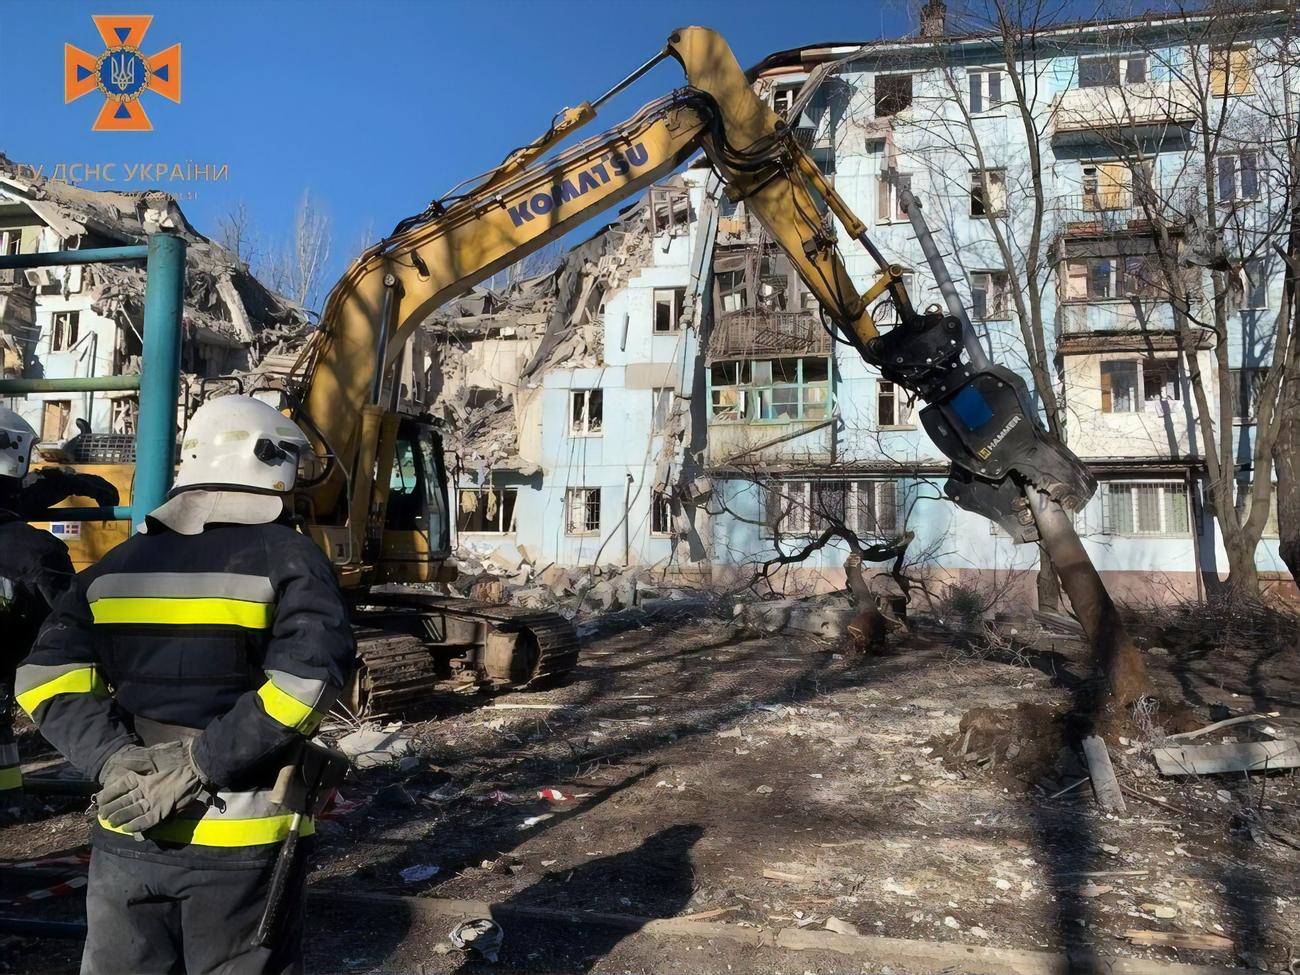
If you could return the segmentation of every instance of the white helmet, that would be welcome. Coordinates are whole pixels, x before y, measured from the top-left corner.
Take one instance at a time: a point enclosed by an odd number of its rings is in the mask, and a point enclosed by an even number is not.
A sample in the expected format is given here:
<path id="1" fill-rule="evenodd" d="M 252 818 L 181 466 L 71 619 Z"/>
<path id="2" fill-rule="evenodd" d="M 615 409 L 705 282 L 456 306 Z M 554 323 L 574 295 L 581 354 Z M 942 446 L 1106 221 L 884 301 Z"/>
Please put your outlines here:
<path id="1" fill-rule="evenodd" d="M 0 477 L 20 479 L 26 476 L 31 458 L 31 452 L 37 440 L 36 432 L 26 420 L 9 408 L 0 406 Z"/>
<path id="2" fill-rule="evenodd" d="M 295 486 L 300 460 L 311 453 L 310 443 L 297 425 L 267 403 L 247 396 L 230 395 L 211 400 L 200 407 L 190 419 L 182 443 L 180 465 L 172 492 L 198 488 L 284 495 Z"/>

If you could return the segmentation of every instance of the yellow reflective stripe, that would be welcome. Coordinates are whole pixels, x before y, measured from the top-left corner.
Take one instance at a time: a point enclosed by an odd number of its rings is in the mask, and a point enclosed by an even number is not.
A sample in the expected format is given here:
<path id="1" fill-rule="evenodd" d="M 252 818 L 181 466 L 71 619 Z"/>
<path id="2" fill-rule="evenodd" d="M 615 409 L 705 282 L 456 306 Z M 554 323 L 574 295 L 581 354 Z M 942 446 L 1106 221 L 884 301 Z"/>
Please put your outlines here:
<path id="1" fill-rule="evenodd" d="M 39 706 L 55 696 L 62 694 L 88 693 L 103 697 L 108 696 L 108 689 L 100 677 L 96 667 L 89 666 L 71 670 L 45 683 L 17 695 L 18 704 L 34 721 L 34 712 Z"/>
<path id="2" fill-rule="evenodd" d="M 0 791 L 6 791 L 21 788 L 23 781 L 21 768 L 16 766 L 5 768 L 0 768 Z"/>
<path id="3" fill-rule="evenodd" d="M 171 819 L 145 831 L 144 836 L 156 842 L 161 842 L 216 847 L 237 847 L 261 845 L 282 842 L 288 835 L 294 814 L 282 814 L 268 817 L 237 820 L 210 818 L 195 820 Z M 298 834 L 304 837 L 314 834 L 314 820 L 304 816 Z M 102 818 L 98 818 L 99 825 L 106 830 L 123 835 L 134 835 L 123 829 L 111 826 Z"/>
<path id="4" fill-rule="evenodd" d="M 253 629 L 265 629 L 270 627 L 273 616 L 273 606 L 267 603 L 216 597 L 185 598 L 125 597 L 109 597 L 95 600 L 89 605 L 96 624 L 230 625 Z"/>
<path id="5" fill-rule="evenodd" d="M 317 711 L 310 705 L 303 703 L 277 686 L 273 681 L 268 680 L 259 688 L 258 695 L 267 714 L 279 723 L 304 735 L 312 733 L 323 718 L 323 714 Z"/>

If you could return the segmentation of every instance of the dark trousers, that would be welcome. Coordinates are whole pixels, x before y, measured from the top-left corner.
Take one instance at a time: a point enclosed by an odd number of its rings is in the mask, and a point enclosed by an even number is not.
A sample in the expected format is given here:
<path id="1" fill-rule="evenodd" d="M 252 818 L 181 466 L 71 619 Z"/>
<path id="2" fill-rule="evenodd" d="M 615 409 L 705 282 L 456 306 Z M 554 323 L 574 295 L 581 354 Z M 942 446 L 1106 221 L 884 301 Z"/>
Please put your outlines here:
<path id="1" fill-rule="evenodd" d="M 307 855 L 301 847 L 289 885 L 277 939 L 270 948 L 253 948 L 251 943 L 262 915 L 274 863 L 227 865 L 205 861 L 198 865 L 160 862 L 96 848 L 92 854 L 87 891 L 88 934 L 81 966 L 82 975 L 163 975 L 167 973 L 243 975 L 302 972 L 303 892 Z"/>

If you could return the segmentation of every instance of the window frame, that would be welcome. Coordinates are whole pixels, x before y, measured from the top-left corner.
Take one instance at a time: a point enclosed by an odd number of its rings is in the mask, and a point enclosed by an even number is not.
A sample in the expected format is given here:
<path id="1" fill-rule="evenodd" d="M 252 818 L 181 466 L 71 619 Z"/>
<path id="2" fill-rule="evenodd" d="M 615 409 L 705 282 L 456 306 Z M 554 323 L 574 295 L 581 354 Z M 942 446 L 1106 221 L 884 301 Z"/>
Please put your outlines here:
<path id="1" fill-rule="evenodd" d="M 709 424 L 785 424 L 803 422 L 825 422 L 833 413 L 835 389 L 835 365 L 831 355 L 808 355 L 804 356 L 768 356 L 726 360 L 711 363 L 708 368 Z M 749 414 L 760 412 L 767 396 L 775 403 L 775 390 L 792 386 L 797 392 L 797 415 L 790 417 L 765 417 Z M 768 381 L 757 381 L 757 364 L 773 364 L 787 360 L 796 363 L 794 379 L 777 381 L 775 369 L 768 369 Z M 805 376 L 807 362 L 826 363 L 826 379 L 807 380 Z M 719 393 L 725 390 L 735 390 L 734 409 L 720 410 Z M 735 382 L 715 383 L 715 369 L 734 369 Z M 809 391 L 819 391 L 825 386 L 822 401 L 808 395 Z M 809 415 L 809 407 L 821 409 Z"/>
<path id="2" fill-rule="evenodd" d="M 971 316 L 973 320 L 984 321 L 1002 321 L 1011 319 L 1010 308 L 1012 304 L 1009 299 L 1010 293 L 1009 273 L 1005 270 L 992 269 L 970 271 L 971 307 Z M 980 292 L 984 295 L 984 311 L 981 315 L 976 297 Z M 977 285 L 978 278 L 984 278 L 987 284 L 982 288 Z M 990 296 L 995 298 L 990 307 Z M 995 287 L 999 282 L 1001 287 Z"/>
<path id="3" fill-rule="evenodd" d="M 1136 538 L 1191 538 L 1195 528 L 1186 481 L 1167 479 L 1138 479 L 1134 480 L 1104 480 L 1100 482 L 1102 505 L 1102 535 Z M 1139 490 L 1144 487 L 1158 490 L 1156 510 L 1159 515 L 1160 527 L 1156 530 L 1141 530 L 1142 509 Z M 1167 524 L 1170 511 L 1165 500 L 1168 489 L 1176 489 L 1174 493 L 1181 496 L 1186 527 L 1185 531 L 1171 530 Z M 1115 487 L 1123 489 L 1128 495 L 1132 530 L 1120 531 L 1115 523 L 1114 510 Z"/>
<path id="4" fill-rule="evenodd" d="M 457 535 L 510 535 L 515 533 L 517 529 L 518 501 L 519 485 L 505 485 L 498 487 L 489 485 L 456 487 L 457 501 L 456 505 Z M 464 515 L 460 503 L 460 495 L 471 493 L 484 499 L 489 492 L 499 495 L 497 506 L 496 521 L 497 527 L 493 529 L 460 528 L 460 520 Z M 505 512 L 508 506 L 510 512 L 509 524 L 505 524 Z M 505 504 L 507 496 L 511 497 L 509 505 Z"/>
<path id="5" fill-rule="evenodd" d="M 775 540 L 806 537 L 820 533 L 831 521 L 814 509 L 815 488 L 827 493 L 839 492 L 844 500 L 843 525 L 861 538 L 878 539 L 895 537 L 902 519 L 902 490 L 898 479 L 874 477 L 850 478 L 835 477 L 819 478 L 768 478 L 760 484 L 762 492 L 762 537 Z M 773 511 L 772 501 L 774 488 L 778 496 L 791 502 L 778 513 Z M 870 523 L 864 526 L 861 519 L 865 509 L 869 511 Z M 784 523 L 793 517 L 795 523 L 789 528 L 784 527 Z M 864 490 L 867 496 L 867 508 L 862 507 Z M 889 486 L 888 492 L 881 489 L 884 484 Z"/>
<path id="6" fill-rule="evenodd" d="M 564 499 L 565 505 L 564 515 L 565 535 L 572 537 L 598 537 L 600 533 L 600 525 L 602 514 L 602 491 L 601 487 L 581 486 L 566 487 Z M 585 517 L 583 529 L 576 530 L 573 519 L 574 505 L 579 491 L 586 495 L 582 502 Z M 595 527 L 590 527 L 593 510 L 595 514 Z"/>
<path id="7" fill-rule="evenodd" d="M 603 388 L 570 389 L 569 401 L 569 436 L 576 438 L 603 437 Z M 598 401 L 598 415 L 596 419 L 596 427 L 592 429 L 591 403 L 594 395 Z M 582 397 L 583 406 L 580 414 L 575 410 L 579 397 Z"/>
<path id="8" fill-rule="evenodd" d="M 1214 158 L 1214 180 L 1218 206 L 1228 208 L 1235 206 L 1259 202 L 1262 198 L 1262 184 L 1260 162 L 1260 153 L 1256 150 L 1239 150 L 1241 151 L 1217 154 Z M 1245 175 L 1248 171 L 1241 163 L 1248 158 L 1253 164 L 1250 171 L 1253 173 L 1254 189 L 1252 193 L 1247 194 Z M 1231 171 L 1225 174 L 1224 163 L 1231 163 Z M 1229 193 L 1224 194 L 1225 176 L 1230 189 Z"/>
<path id="9" fill-rule="evenodd" d="M 1105 54 L 1101 55 L 1079 55 L 1076 59 L 1076 85 L 1080 90 L 1095 88 L 1127 87 L 1131 85 L 1144 84 L 1150 80 L 1150 57 L 1146 54 Z M 1083 80 L 1084 74 L 1083 66 L 1085 62 L 1107 63 L 1113 61 L 1116 71 L 1116 81 L 1109 81 L 1085 84 Z M 1133 63 L 1142 63 L 1142 78 L 1132 80 L 1128 77 Z"/>
<path id="10" fill-rule="evenodd" d="M 876 207 L 876 225 L 882 225 L 909 222 L 909 218 L 901 209 L 899 201 L 899 187 L 895 179 L 890 179 L 886 172 L 882 171 L 877 176 Z M 907 189 L 911 190 L 914 174 L 909 172 L 897 172 L 897 181 L 905 181 Z M 888 216 L 883 212 L 886 208 L 889 212 Z"/>
<path id="11" fill-rule="evenodd" d="M 916 76 L 914 72 L 888 72 L 876 74 L 873 81 L 872 98 L 873 118 L 893 118 L 904 112 L 908 111 L 915 102 L 915 80 Z M 900 92 L 881 95 L 880 86 L 882 81 L 892 83 L 895 79 L 907 79 L 908 87 L 908 92 L 905 103 L 890 111 L 881 113 L 882 101 L 893 97 L 900 97 Z"/>
<path id="12" fill-rule="evenodd" d="M 71 352 L 81 337 L 80 332 L 80 310 L 63 310 L 52 312 L 50 320 L 49 353 Z M 66 339 L 69 331 L 71 332 L 71 340 Z"/>
<path id="13" fill-rule="evenodd" d="M 1004 217 L 1008 211 L 1006 172 L 1005 167 L 994 167 L 982 170 L 971 170 L 969 178 L 969 216 L 973 219 L 986 219 Z M 1001 206 L 990 206 L 990 199 L 997 195 L 990 192 L 990 187 L 1000 186 L 1001 194 Z M 976 212 L 977 206 L 980 212 Z"/>
<path id="14" fill-rule="evenodd" d="M 973 117 L 998 112 L 1011 100 L 1003 97 L 1003 84 L 1006 73 L 1005 69 L 991 67 L 967 69 L 967 81 L 966 102 L 968 111 Z M 998 93 L 995 100 L 992 90 L 996 87 Z M 979 100 L 979 108 L 975 104 L 977 92 Z"/>
<path id="15" fill-rule="evenodd" d="M 1230 393 L 1234 405 L 1233 426 L 1249 426 L 1257 423 L 1259 393 L 1268 372 L 1268 366 L 1241 366 L 1228 368 L 1228 380 L 1231 386 Z M 1243 389 L 1241 380 L 1248 374 L 1251 379 L 1249 387 Z"/>
<path id="16" fill-rule="evenodd" d="M 1181 365 L 1177 356 L 1147 356 L 1139 358 L 1126 358 L 1100 360 L 1098 377 L 1101 396 L 1101 413 L 1105 415 L 1142 415 L 1154 412 L 1160 415 L 1167 415 L 1169 407 L 1163 404 L 1182 404 L 1184 380 Z M 1130 366 L 1133 375 L 1132 396 L 1133 408 L 1125 410 L 1114 409 L 1116 395 L 1113 375 L 1115 367 Z M 1148 365 L 1157 365 L 1161 372 L 1168 370 L 1172 378 L 1173 396 L 1148 396 Z M 1167 380 L 1162 386 L 1167 390 L 1171 386 Z M 1113 378 L 1107 380 L 1108 372 Z"/>
<path id="17" fill-rule="evenodd" d="M 652 289 L 652 335 L 672 335 L 679 334 L 684 328 L 682 321 L 686 287 L 661 287 Z M 670 319 L 669 326 L 666 330 L 659 327 L 659 308 L 666 297 Z"/>
<path id="18" fill-rule="evenodd" d="M 651 491 L 650 534 L 652 538 L 668 538 L 674 536 L 672 504 L 673 499 L 671 492 L 657 491 Z M 662 527 L 656 527 L 658 522 Z"/>
<path id="19" fill-rule="evenodd" d="M 876 385 L 876 429 L 881 430 L 916 430 L 916 425 L 913 419 L 914 409 L 906 390 L 896 383 L 878 377 Z M 884 423 L 882 406 L 887 400 L 890 404 L 894 422 Z"/>
<path id="20" fill-rule="evenodd" d="M 1207 78 L 1209 85 L 1209 92 L 1214 97 L 1227 97 L 1248 94 L 1253 90 L 1254 66 L 1251 61 L 1251 55 L 1255 52 L 1252 44 L 1229 44 L 1227 45 L 1211 45 L 1209 49 Z M 1241 63 L 1233 56 L 1238 53 L 1244 55 Z M 1226 59 L 1216 63 L 1216 59 L 1222 58 L 1226 53 Z M 1216 73 L 1220 73 L 1222 78 L 1216 78 Z"/>

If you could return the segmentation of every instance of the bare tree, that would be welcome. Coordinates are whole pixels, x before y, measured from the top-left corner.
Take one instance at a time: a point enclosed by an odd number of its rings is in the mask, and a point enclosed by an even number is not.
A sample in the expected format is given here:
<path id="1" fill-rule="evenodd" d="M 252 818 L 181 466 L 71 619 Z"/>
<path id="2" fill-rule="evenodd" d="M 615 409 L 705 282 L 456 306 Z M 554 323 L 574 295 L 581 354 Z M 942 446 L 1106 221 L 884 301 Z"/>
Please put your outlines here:
<path id="1" fill-rule="evenodd" d="M 251 268 L 255 265 L 257 256 L 256 233 L 252 216 L 244 200 L 240 200 L 224 214 L 218 217 L 218 241 L 241 261 Z"/>
<path id="2" fill-rule="evenodd" d="M 1114 89 L 1114 94 L 1089 106 L 1109 115 L 1101 131 L 1126 174 L 1096 192 L 1119 196 L 1140 214 L 1152 252 L 1135 266 L 1139 296 L 1169 305 L 1177 338 L 1176 350 L 1193 397 L 1195 426 L 1206 467 L 1206 504 L 1222 535 L 1228 562 L 1227 592 L 1254 599 L 1260 590 L 1256 554 L 1272 505 L 1275 444 L 1280 446 L 1287 475 L 1294 467 L 1295 450 L 1278 441 L 1285 422 L 1283 391 L 1293 396 L 1297 376 L 1292 285 L 1272 318 L 1262 310 L 1279 249 L 1288 265 L 1287 281 L 1294 282 L 1295 215 L 1300 203 L 1294 17 L 1241 0 L 1217 0 L 1207 5 L 1175 10 L 1180 43 L 1148 44 L 1143 50 L 1162 80 Z M 1171 167 L 1163 147 L 1175 134 L 1184 147 Z M 1129 49 L 1144 36 L 1137 32 L 1119 42 Z M 1241 366 L 1232 366 L 1234 348 L 1239 349 Z"/>
<path id="3" fill-rule="evenodd" d="M 262 276 L 272 288 L 283 293 L 309 310 L 318 310 L 324 295 L 324 276 L 329 259 L 332 236 L 330 218 L 312 195 L 309 189 L 305 189 L 296 210 L 292 234 L 279 250 L 269 255 L 262 267 Z"/>
<path id="4" fill-rule="evenodd" d="M 1047 328 L 1050 319 L 1047 301 L 1053 278 L 1052 250 L 1053 204 L 1047 189 L 1052 161 L 1044 149 L 1049 143 L 1048 85 L 1043 82 L 1052 68 L 1039 36 L 1058 22 L 1063 8 L 1046 0 L 985 0 L 954 11 L 963 31 L 989 38 L 998 55 L 977 70 L 953 63 L 951 47 L 939 36 L 931 52 L 939 85 L 921 93 L 912 110 L 916 144 L 910 147 L 927 168 L 931 191 L 940 198 L 935 216 L 955 240 L 957 225 L 980 226 L 987 232 L 968 249 L 955 247 L 953 258 L 982 296 L 972 314 L 977 319 L 1013 318 L 1020 332 L 1022 354 L 1049 431 L 1065 440 L 1067 417 L 1056 387 Z M 1059 584 L 1046 552 L 1039 551 L 1038 605 L 1054 609 L 1059 605 Z M 1013 136 L 983 113 L 1006 109 Z M 1024 153 L 1014 149 L 1023 140 Z"/>

